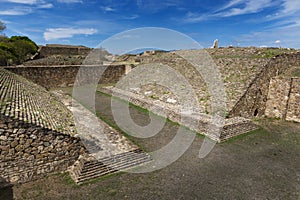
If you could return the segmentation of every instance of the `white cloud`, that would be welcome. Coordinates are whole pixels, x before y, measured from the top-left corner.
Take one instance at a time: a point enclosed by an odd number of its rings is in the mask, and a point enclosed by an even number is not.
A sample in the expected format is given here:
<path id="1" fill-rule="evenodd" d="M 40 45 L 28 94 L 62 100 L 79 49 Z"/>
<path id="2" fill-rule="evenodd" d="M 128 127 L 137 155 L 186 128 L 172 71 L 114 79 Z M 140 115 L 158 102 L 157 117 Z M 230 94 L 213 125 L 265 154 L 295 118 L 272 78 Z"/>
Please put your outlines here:
<path id="1" fill-rule="evenodd" d="M 280 10 L 277 12 L 273 14 L 267 16 L 268 20 L 275 20 L 285 18 L 290 20 L 293 19 L 299 19 L 300 15 L 300 1 L 298 0 L 282 0 L 282 2 L 280 6 Z"/>
<path id="2" fill-rule="evenodd" d="M 37 6 L 38 8 L 45 9 L 53 8 L 54 7 L 53 4 L 49 3 L 45 4 L 42 4 Z"/>
<path id="3" fill-rule="evenodd" d="M 248 46 L 253 45 L 258 46 L 262 45 L 273 46 L 278 39 L 278 35 L 279 36 L 281 37 L 280 42 L 280 46 L 284 47 L 295 48 L 300 48 L 300 41 L 299 39 L 300 31 L 299 27 L 285 27 L 283 28 L 277 28 L 263 31 L 259 32 L 255 32 L 244 35 L 240 35 L 236 36 L 243 45 L 244 46 Z"/>
<path id="4" fill-rule="evenodd" d="M 217 12 L 230 8 L 236 5 L 240 4 L 244 2 L 244 0 L 231 0 L 230 2 L 222 7 L 215 12 Z"/>
<path id="5" fill-rule="evenodd" d="M 83 3 L 83 1 L 81 0 L 57 0 L 57 2 L 62 3 Z"/>
<path id="6" fill-rule="evenodd" d="M 281 5 L 280 6 L 280 10 L 276 13 L 267 17 L 267 20 L 272 21 L 272 20 L 277 22 L 274 24 L 278 26 L 275 28 L 282 30 L 288 30 L 293 29 L 298 31 L 300 27 L 300 1 L 298 0 L 281 0 L 283 1 Z"/>
<path id="7" fill-rule="evenodd" d="M 8 8 L 4 10 L 0 10 L 0 15 L 9 15 L 14 16 L 21 15 L 25 15 L 29 14 L 33 12 L 37 9 L 44 9 L 53 8 L 53 4 L 49 3 L 47 3 L 43 0 L 0 0 L 0 2 L 7 2 L 17 4 L 19 5 L 14 7 L 12 6 L 10 9 L 8 6 Z M 25 4 L 21 6 L 20 4 Z"/>
<path id="8" fill-rule="evenodd" d="M 222 7 L 218 9 L 207 14 L 200 14 L 188 12 L 186 16 L 183 21 L 189 23 L 193 23 L 223 17 L 229 17 L 241 15 L 257 13 L 262 11 L 267 8 L 272 7 L 275 3 L 271 0 L 231 0 L 231 1 Z"/>
<path id="9" fill-rule="evenodd" d="M 112 12 L 116 10 L 117 9 L 114 9 L 108 6 L 104 7 L 102 7 L 102 10 L 106 12 Z"/>
<path id="10" fill-rule="evenodd" d="M 261 11 L 266 8 L 271 7 L 273 4 L 272 0 L 258 0 L 260 1 L 254 0 L 243 1 L 243 7 L 236 7 L 232 8 L 228 11 L 225 11 L 218 14 L 216 14 L 223 17 L 227 17 L 240 15 L 256 13 Z M 239 5 L 242 3 L 241 1 L 237 1 Z M 235 5 L 237 4 L 232 4 Z"/>
<path id="11" fill-rule="evenodd" d="M 4 10 L 0 10 L 0 15 L 9 15 L 13 16 L 22 15 L 26 15 L 32 12 L 32 9 L 27 7 L 19 7 L 21 8 L 16 8 Z"/>
<path id="12" fill-rule="evenodd" d="M 122 19 L 131 20 L 133 20 L 139 18 L 139 15 L 133 14 L 135 15 L 127 16 L 122 16 Z"/>
<path id="13" fill-rule="evenodd" d="M 97 30 L 92 28 L 83 28 L 79 29 L 71 28 L 50 28 L 45 31 L 47 32 L 44 32 L 44 38 L 46 41 L 58 39 L 65 38 L 70 38 L 74 36 L 75 35 L 91 35 L 97 33 Z"/>
<path id="14" fill-rule="evenodd" d="M 278 44 L 282 43 L 281 42 L 280 40 L 277 40 L 273 43 Z"/>
<path id="15" fill-rule="evenodd" d="M 14 3 L 25 4 L 31 4 L 29 5 L 35 4 L 39 1 L 36 0 L 4 0 L 2 1 Z"/>
<path id="16" fill-rule="evenodd" d="M 300 1 L 298 0 L 284 0 L 283 6 L 284 8 L 283 13 L 287 13 L 290 14 L 300 11 Z"/>
<path id="17" fill-rule="evenodd" d="M 157 0 L 136 0 L 136 4 L 139 9 L 141 9 L 145 12 L 155 13 L 158 11 L 165 9 L 169 7 L 172 7 L 181 8 L 181 6 L 185 4 L 185 2 L 180 0 L 163 0 L 165 1 Z"/>
<path id="18" fill-rule="evenodd" d="M 210 14 L 202 15 L 202 14 L 200 15 L 196 13 L 188 12 L 186 15 L 186 16 L 183 21 L 187 23 L 194 23 L 207 20 L 211 18 L 213 18 L 214 15 Z"/>

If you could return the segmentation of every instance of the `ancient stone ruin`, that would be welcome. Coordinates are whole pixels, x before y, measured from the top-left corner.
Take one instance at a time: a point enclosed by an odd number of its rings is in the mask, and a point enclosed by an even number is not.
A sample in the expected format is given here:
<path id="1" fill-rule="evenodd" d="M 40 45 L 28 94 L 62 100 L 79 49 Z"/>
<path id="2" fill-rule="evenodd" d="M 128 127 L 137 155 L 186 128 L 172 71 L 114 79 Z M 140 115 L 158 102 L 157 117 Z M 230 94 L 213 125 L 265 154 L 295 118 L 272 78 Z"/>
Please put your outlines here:
<path id="1" fill-rule="evenodd" d="M 8 183 L 24 182 L 30 180 L 38 178 L 49 172 L 62 171 L 66 170 L 68 166 L 72 165 L 85 150 L 79 138 L 74 137 L 75 133 L 74 124 L 71 120 L 72 116 L 68 109 L 52 95 L 41 87 L 23 78 L 3 69 L 0 69 L 1 84 L 0 88 L 1 94 L 1 125 L 0 140 L 1 144 L 0 149 L 1 153 L 0 158 L 1 168 L 0 176 L 5 179 Z"/>
<path id="2" fill-rule="evenodd" d="M 104 124 L 104 137 L 106 140 L 101 142 L 101 147 L 96 153 L 100 152 L 107 147 L 112 150 L 110 155 L 97 160 L 87 151 L 86 146 L 83 144 L 82 139 L 86 140 L 85 143 L 89 143 L 89 137 L 79 137 L 76 132 L 74 119 L 70 110 L 55 96 L 47 91 L 42 87 L 4 69 L 0 69 L 0 77 L 1 83 L 0 87 L 1 101 L 0 142 L 0 176 L 3 180 L 1 187 L 9 184 L 20 183 L 36 179 L 49 173 L 65 171 L 69 169 L 72 176 L 77 183 L 97 177 L 145 162 L 149 161 L 149 156 L 143 152 L 112 128 Z M 115 147 L 113 143 L 121 144 Z M 93 138 L 92 142 L 98 142 Z"/>
<path id="3" fill-rule="evenodd" d="M 268 117 L 273 117 L 285 120 L 290 121 L 300 122 L 299 114 L 300 108 L 299 109 L 300 95 L 300 86 L 299 67 L 292 67 L 282 74 L 272 78 L 270 82 L 269 89 L 266 106 L 265 115 Z"/>
<path id="4" fill-rule="evenodd" d="M 36 179 L 50 173 L 69 170 L 72 178 L 78 183 L 110 173 L 151 161 L 150 156 L 144 152 L 117 131 L 97 118 L 104 131 L 97 135 L 86 130 L 86 134 L 79 135 L 74 124 L 82 119 L 74 119 L 70 110 L 80 112 L 82 117 L 93 115 L 77 102 L 64 94 L 49 92 L 48 88 L 72 87 L 78 74 L 83 82 L 76 84 L 85 84 L 92 80 L 98 80 L 101 73 L 99 91 L 126 99 L 136 105 L 150 110 L 154 107 L 164 111 L 170 120 L 181 123 L 177 97 L 169 89 L 153 84 L 145 85 L 125 91 L 113 86 L 124 76 L 130 76 L 131 71 L 138 68 L 140 64 L 155 63 L 165 64 L 176 70 L 189 81 L 196 94 L 199 104 L 199 114 L 191 116 L 187 116 L 189 120 L 199 120 L 199 126 L 190 128 L 219 142 L 223 141 L 237 135 L 257 129 L 257 125 L 250 120 L 266 116 L 292 121 L 300 122 L 300 82 L 299 78 L 300 52 L 287 50 L 275 56 L 269 56 L 270 49 L 246 48 L 215 48 L 206 50 L 215 62 L 223 80 L 226 92 L 226 109 L 225 124 L 219 136 L 207 134 L 207 128 L 211 121 L 212 112 L 210 95 L 205 82 L 192 66 L 176 52 L 164 52 L 160 51 L 138 55 L 124 55 L 113 61 L 110 65 L 86 63 L 82 64 L 83 60 L 90 50 L 82 47 L 66 47 L 57 45 L 42 48 L 42 53 L 39 59 L 27 62 L 20 66 L 5 67 L 0 69 L 0 95 L 1 101 L 0 140 L 0 176 L 2 185 L 20 183 Z M 197 54 L 197 50 L 191 50 L 184 53 Z M 58 61 L 54 58 L 62 58 L 65 62 Z M 79 68 L 88 73 L 81 74 Z M 74 58 L 79 59 L 74 62 Z M 96 154 L 101 156 L 96 158 Z"/>

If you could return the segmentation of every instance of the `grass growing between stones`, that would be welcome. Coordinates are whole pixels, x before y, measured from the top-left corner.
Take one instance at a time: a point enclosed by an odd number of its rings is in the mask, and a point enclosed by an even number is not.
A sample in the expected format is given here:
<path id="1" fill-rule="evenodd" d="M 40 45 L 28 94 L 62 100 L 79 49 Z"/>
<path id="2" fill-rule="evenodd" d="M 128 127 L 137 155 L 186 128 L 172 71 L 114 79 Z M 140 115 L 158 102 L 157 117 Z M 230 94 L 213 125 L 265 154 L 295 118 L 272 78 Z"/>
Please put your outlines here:
<path id="1" fill-rule="evenodd" d="M 64 183 L 69 186 L 77 188 L 75 187 L 79 187 L 70 176 L 71 175 L 67 172 L 62 172 L 64 173 L 58 173 L 54 175 L 60 177 L 61 177 Z"/>
<path id="2" fill-rule="evenodd" d="M 125 199 L 123 198 L 132 199 L 299 199 L 299 179 L 297 178 L 299 166 L 299 151 L 300 137 L 299 135 L 300 125 L 296 123 L 289 123 L 276 120 L 267 120 L 258 120 L 262 128 L 220 144 L 217 144 L 207 158 L 203 159 L 197 159 L 197 157 L 202 140 L 196 137 L 195 141 L 188 151 L 177 161 L 171 165 L 161 170 L 150 173 L 142 174 L 118 173 L 102 177 L 83 184 L 79 186 L 75 186 L 68 181 L 68 176 L 64 174 L 51 175 L 43 179 L 15 186 L 13 191 L 15 199 Z"/>
<path id="3" fill-rule="evenodd" d="M 96 178 L 86 181 L 79 185 L 78 187 L 83 186 L 85 186 L 97 183 L 97 182 L 105 180 L 111 178 L 122 175 L 123 174 L 125 174 L 125 172 L 121 171 L 117 171 L 119 172 L 116 172 L 109 174 Z"/>
<path id="4" fill-rule="evenodd" d="M 125 103 L 129 105 L 129 108 L 133 108 L 140 112 L 147 114 L 151 114 L 150 113 L 156 117 L 162 120 L 166 120 L 166 122 L 179 127 L 179 126 L 187 130 L 192 133 L 197 135 L 199 137 L 204 137 L 202 138 L 206 137 L 202 134 L 192 130 L 188 127 L 180 124 L 177 122 L 175 122 L 168 118 L 165 118 L 150 111 L 144 108 L 134 104 L 130 102 L 115 96 L 113 96 L 109 94 L 105 93 L 101 91 L 97 91 L 98 94 L 111 98 L 115 98 L 114 99 Z M 119 129 L 116 124 L 112 121 L 107 119 L 100 114 L 102 113 L 99 113 L 99 118 L 104 119 L 102 120 L 106 122 L 108 120 L 110 122 L 107 122 L 110 125 L 115 128 L 115 127 Z M 127 133 L 124 134 L 128 135 Z"/>
<path id="5" fill-rule="evenodd" d="M 250 136 L 250 135 L 254 136 L 252 135 L 259 134 L 266 134 L 267 132 L 266 130 L 261 127 L 260 128 L 256 130 L 250 131 L 246 133 L 241 134 L 233 137 L 221 142 L 222 143 L 228 143 L 228 144 L 236 142 L 240 140 L 242 140 Z"/>

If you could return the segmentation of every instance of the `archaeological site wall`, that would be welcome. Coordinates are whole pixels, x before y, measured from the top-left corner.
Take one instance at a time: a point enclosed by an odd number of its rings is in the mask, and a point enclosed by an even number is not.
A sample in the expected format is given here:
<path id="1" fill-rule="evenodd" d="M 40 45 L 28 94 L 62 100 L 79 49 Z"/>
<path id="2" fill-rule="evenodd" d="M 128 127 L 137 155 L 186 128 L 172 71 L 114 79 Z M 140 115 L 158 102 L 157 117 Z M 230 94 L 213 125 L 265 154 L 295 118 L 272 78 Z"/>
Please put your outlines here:
<path id="1" fill-rule="evenodd" d="M 280 77 L 276 77 L 271 79 L 269 90 L 268 97 L 266 105 L 265 115 L 268 117 L 283 119 L 289 121 L 300 122 L 300 78 L 292 77 L 294 78 Z"/>
<path id="2" fill-rule="evenodd" d="M 107 84 L 110 83 L 116 83 L 125 73 L 126 69 L 125 65 L 121 65 L 99 66 L 90 66 L 72 65 L 70 66 L 21 66 L 7 67 L 6 69 L 16 74 L 20 75 L 33 82 L 46 88 L 53 88 L 60 87 L 73 86 L 77 76 L 78 75 L 83 82 L 82 84 L 88 83 L 95 80 L 97 82 L 99 79 L 99 83 Z"/>
<path id="3" fill-rule="evenodd" d="M 82 55 L 86 56 L 87 55 L 91 52 L 91 49 L 86 47 L 80 46 L 75 46 L 53 45 L 45 45 L 47 46 L 42 46 L 39 51 L 39 56 L 40 58 L 44 58 L 53 55 Z"/>
<path id="4" fill-rule="evenodd" d="M 251 119 L 255 117 L 263 117 L 265 113 L 266 107 L 267 98 L 269 89 L 270 82 L 272 78 L 279 75 L 283 73 L 288 69 L 294 66 L 300 66 L 300 53 L 282 54 L 274 57 L 263 67 L 261 71 L 252 82 L 245 93 L 240 99 L 229 113 L 229 117 L 239 116 Z"/>
<path id="5" fill-rule="evenodd" d="M 286 118 L 287 121 L 293 121 L 300 122 L 300 78 L 293 78 L 292 81 L 290 94 L 288 104 Z"/>
<path id="6" fill-rule="evenodd" d="M 85 150 L 79 139 L 62 133 L 18 120 L 1 115 L 0 120 L 0 177 L 10 184 L 27 182 L 44 176 L 49 173 L 66 171 L 69 166 L 73 165 L 80 155 L 84 153 Z"/>
<path id="7" fill-rule="evenodd" d="M 135 105 L 145 108 L 149 110 L 158 115 L 162 116 L 161 112 L 169 119 L 180 124 L 190 128 L 190 129 L 200 133 L 218 142 L 224 141 L 238 135 L 255 130 L 258 128 L 252 121 L 241 117 L 236 117 L 224 120 L 224 126 L 222 127 L 217 126 L 212 116 L 211 115 L 196 113 L 189 115 L 185 115 L 181 113 L 180 109 L 176 106 L 171 105 L 166 103 L 144 98 L 142 95 L 135 94 L 131 92 L 125 91 L 115 88 L 109 88 L 101 88 L 100 91 L 107 94 L 110 94 L 119 98 L 128 100 Z M 216 131 L 209 131 L 211 130 L 218 130 Z M 192 123 L 190 122 L 197 122 L 198 123 Z"/>
<path id="8" fill-rule="evenodd" d="M 36 179 L 49 173 L 65 171 L 71 165 L 86 151 L 80 139 L 75 136 L 74 122 L 72 119 L 72 115 L 68 109 L 51 94 L 47 92 L 44 88 L 6 70 L 0 68 L 0 99 L 1 97 L 0 114 L 0 179 L 5 180 L 4 183 L 20 183 Z"/>

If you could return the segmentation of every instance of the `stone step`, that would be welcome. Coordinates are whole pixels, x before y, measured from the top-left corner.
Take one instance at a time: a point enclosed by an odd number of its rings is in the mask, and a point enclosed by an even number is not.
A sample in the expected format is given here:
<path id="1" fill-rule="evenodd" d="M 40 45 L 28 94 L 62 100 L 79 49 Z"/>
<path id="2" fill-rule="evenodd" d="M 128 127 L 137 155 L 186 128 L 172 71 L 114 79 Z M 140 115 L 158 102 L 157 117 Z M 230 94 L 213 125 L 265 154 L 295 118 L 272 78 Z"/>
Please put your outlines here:
<path id="1" fill-rule="evenodd" d="M 130 157 L 132 158 L 136 156 L 142 155 L 146 154 L 141 150 L 139 149 L 137 150 L 131 151 L 123 153 L 118 154 L 113 156 L 104 158 L 99 160 L 87 161 L 84 162 L 84 165 L 85 167 L 89 167 L 91 165 L 98 164 L 100 162 L 105 163 L 109 164 L 107 163 L 113 159 L 115 160 L 120 159 L 118 160 L 123 159 L 127 158 L 125 157 Z"/>
<path id="2" fill-rule="evenodd" d="M 121 169 L 122 167 L 126 167 L 128 165 L 144 162 L 142 161 L 148 161 L 150 160 L 149 157 L 145 156 L 146 157 L 135 158 L 137 159 L 132 159 L 131 161 L 125 162 L 120 162 L 112 163 L 107 165 L 100 162 L 99 163 L 99 164 L 94 166 L 91 168 L 85 168 L 85 171 L 81 172 L 80 175 L 80 176 L 84 176 L 95 173 L 95 172 L 104 170 L 108 168 L 113 169 Z"/>
<path id="3" fill-rule="evenodd" d="M 123 153 L 97 160 L 84 160 L 81 164 L 77 163 L 70 171 L 70 175 L 73 180 L 78 184 L 80 184 L 86 181 L 93 179 L 122 170 L 137 166 L 144 163 L 150 162 L 151 160 L 150 156 L 146 153 L 139 149 L 137 149 L 132 151 Z"/>
<path id="4" fill-rule="evenodd" d="M 138 162 L 122 165 L 117 167 L 109 168 L 108 166 L 106 170 L 102 170 L 94 173 L 83 176 L 81 176 L 77 179 L 77 183 L 79 184 L 92 179 L 98 178 L 105 175 L 120 171 L 121 170 L 128 169 L 150 161 L 149 159 L 145 160 L 141 160 L 140 162 Z"/>

